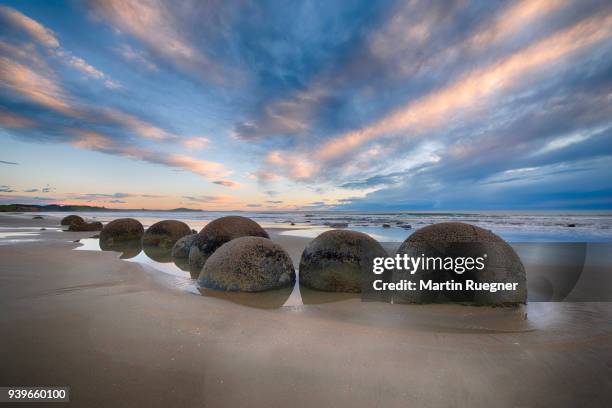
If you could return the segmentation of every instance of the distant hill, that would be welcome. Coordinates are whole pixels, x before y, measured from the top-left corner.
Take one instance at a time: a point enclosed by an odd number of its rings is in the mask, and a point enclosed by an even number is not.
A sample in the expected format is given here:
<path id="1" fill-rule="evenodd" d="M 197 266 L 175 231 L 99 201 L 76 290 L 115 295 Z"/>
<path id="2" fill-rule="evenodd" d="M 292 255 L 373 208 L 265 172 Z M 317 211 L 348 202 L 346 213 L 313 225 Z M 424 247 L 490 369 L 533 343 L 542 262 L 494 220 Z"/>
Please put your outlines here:
<path id="1" fill-rule="evenodd" d="M 0 205 L 0 212 L 55 212 L 53 211 L 62 212 L 81 212 L 110 211 L 115 212 L 138 211 L 162 211 L 185 212 L 200 212 L 203 210 L 184 208 L 179 208 L 167 210 L 128 209 L 116 209 L 96 206 L 78 205 L 59 205 L 55 204 L 43 205 L 19 204 L 9 204 L 7 205 Z"/>

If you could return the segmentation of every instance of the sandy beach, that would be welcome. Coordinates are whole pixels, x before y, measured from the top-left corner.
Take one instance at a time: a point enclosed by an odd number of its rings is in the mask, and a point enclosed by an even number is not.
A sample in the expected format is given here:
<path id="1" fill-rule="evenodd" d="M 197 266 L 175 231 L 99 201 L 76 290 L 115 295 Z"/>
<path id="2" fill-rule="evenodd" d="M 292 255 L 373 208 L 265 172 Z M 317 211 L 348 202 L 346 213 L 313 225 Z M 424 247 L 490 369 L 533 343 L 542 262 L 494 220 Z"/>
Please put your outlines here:
<path id="1" fill-rule="evenodd" d="M 1 271 L 0 276 L 1 385 L 70 385 L 72 406 L 93 407 L 174 406 L 259 407 L 304 406 L 366 407 L 447 406 L 607 406 L 612 395 L 612 303 L 533 303 L 518 309 L 440 305 L 418 306 L 362 302 L 359 298 L 314 296 L 302 292 L 305 305 L 270 308 L 253 307 L 237 300 L 203 296 L 173 288 L 164 275 L 143 264 L 123 261 L 115 252 L 74 251 L 80 244 L 74 241 L 94 234 L 57 231 L 59 218 L 32 219 L 32 215 L 0 215 L 2 234 L 20 234 L 20 227 L 47 228 L 39 234 L 8 237 L 25 241 L 0 244 Z M 271 233 L 272 239 L 286 249 L 296 264 L 308 239 Z"/>

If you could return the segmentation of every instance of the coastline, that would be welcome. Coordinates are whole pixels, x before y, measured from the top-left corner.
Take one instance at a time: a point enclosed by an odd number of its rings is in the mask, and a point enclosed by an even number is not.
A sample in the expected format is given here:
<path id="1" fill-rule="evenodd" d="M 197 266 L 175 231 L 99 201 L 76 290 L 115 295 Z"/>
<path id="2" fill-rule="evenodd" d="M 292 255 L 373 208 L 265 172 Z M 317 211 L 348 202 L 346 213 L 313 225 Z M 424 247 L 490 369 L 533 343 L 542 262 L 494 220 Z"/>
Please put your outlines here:
<path id="1" fill-rule="evenodd" d="M 80 244 L 71 242 L 94 234 L 52 231 L 57 219 L 34 220 L 1 215 L 0 227 L 48 228 L 33 240 L 0 246 L 2 265 L 0 297 L 1 369 L 0 383 L 10 385 L 71 385 L 74 406 L 250 406 L 404 406 L 408 403 L 425 406 L 471 405 L 476 406 L 574 406 L 578 405 L 605 406 L 612 396 L 612 365 L 612 304 L 604 302 L 578 303 L 531 303 L 523 310 L 442 305 L 415 306 L 364 302 L 353 296 L 327 298 L 323 295 L 304 305 L 274 308 L 255 308 L 239 300 L 201 296 L 174 289 L 160 281 L 168 278 L 139 263 L 122 261 L 115 252 L 72 251 Z M 294 261 L 306 239 L 272 233 L 273 240 L 281 239 Z"/>

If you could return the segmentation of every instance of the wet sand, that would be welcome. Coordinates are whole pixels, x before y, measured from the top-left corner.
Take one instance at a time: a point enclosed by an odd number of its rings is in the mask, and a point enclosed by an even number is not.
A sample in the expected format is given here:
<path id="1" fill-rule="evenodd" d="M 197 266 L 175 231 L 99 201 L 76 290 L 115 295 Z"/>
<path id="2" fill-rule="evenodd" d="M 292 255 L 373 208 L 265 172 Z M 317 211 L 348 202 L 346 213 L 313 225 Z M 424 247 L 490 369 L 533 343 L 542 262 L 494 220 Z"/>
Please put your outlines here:
<path id="1" fill-rule="evenodd" d="M 359 298 L 303 292 L 305 306 L 259 308 L 237 300 L 192 294 L 174 289 L 163 280 L 172 279 L 141 264 L 119 260 L 116 252 L 72 251 L 78 244 L 71 241 L 94 234 L 50 231 L 10 239 L 40 239 L 0 246 L 0 340 L 0 385 L 70 385 L 72 392 L 72 406 L 94 407 L 177 406 L 232 407 L 249 406 L 282 407 L 323 406 L 345 407 L 468 406 L 607 406 L 612 395 L 612 303 L 531 303 L 526 308 L 512 309 L 441 305 L 417 306 L 361 302 Z M 58 219 L 34 220 L 29 213 L 22 216 L 0 215 L 0 227 L 57 227 Z M 273 239 L 285 247 L 296 262 L 307 239 L 280 235 L 271 230 Z"/>

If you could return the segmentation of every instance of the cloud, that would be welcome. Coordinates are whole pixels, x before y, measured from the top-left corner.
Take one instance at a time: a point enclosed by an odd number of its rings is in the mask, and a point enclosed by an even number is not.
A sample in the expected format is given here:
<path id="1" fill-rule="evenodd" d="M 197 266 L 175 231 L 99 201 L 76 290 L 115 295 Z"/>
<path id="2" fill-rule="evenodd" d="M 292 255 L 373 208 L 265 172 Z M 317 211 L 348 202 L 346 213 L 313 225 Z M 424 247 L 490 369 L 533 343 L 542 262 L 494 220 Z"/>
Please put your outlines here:
<path id="1" fill-rule="evenodd" d="M 272 204 L 281 204 L 284 202 L 281 200 L 266 200 L 265 203 Z"/>
<path id="2" fill-rule="evenodd" d="M 225 187 L 236 188 L 240 187 L 240 184 L 229 180 L 216 180 L 218 181 L 213 181 L 213 185 L 214 184 L 220 185 Z"/>
<path id="3" fill-rule="evenodd" d="M 156 64 L 150 61 L 144 52 L 135 50 L 128 44 L 124 44 L 119 47 L 116 50 L 122 57 L 128 61 L 133 62 L 142 66 L 146 68 L 147 70 L 155 72 L 159 70 Z"/>
<path id="4" fill-rule="evenodd" d="M 260 204 L 247 204 L 247 207 L 252 208 L 259 208 L 263 206 Z"/>
<path id="5" fill-rule="evenodd" d="M 15 27 L 23 29 L 31 38 L 49 48 L 59 48 L 59 42 L 53 32 L 37 22 L 14 9 L 7 6 L 0 6 L 0 15 L 4 21 Z"/>
<path id="6" fill-rule="evenodd" d="M 194 137 L 180 141 L 186 147 L 190 149 L 199 150 L 206 148 L 209 145 L 210 141 L 208 138 L 202 137 Z"/>
<path id="7" fill-rule="evenodd" d="M 141 197 L 146 198 L 162 198 L 166 196 L 162 195 L 148 194 L 147 194 L 142 194 Z"/>
<path id="8" fill-rule="evenodd" d="M 219 196 L 203 195 L 200 195 L 196 196 L 184 196 L 182 197 L 188 201 L 202 203 L 214 203 L 212 204 L 219 203 L 225 203 L 231 201 L 231 198 L 227 196 Z"/>
<path id="9" fill-rule="evenodd" d="M 23 190 L 23 192 L 31 193 L 32 192 L 38 192 L 38 188 L 33 188 L 29 189 Z"/>
<path id="10" fill-rule="evenodd" d="M 15 192 L 15 190 L 14 190 L 9 186 L 4 185 L 0 185 L 0 192 L 5 193 Z"/>
<path id="11" fill-rule="evenodd" d="M 79 71 L 91 78 L 103 81 L 106 87 L 113 89 L 119 88 L 119 84 L 113 80 L 107 75 L 94 67 L 81 58 L 73 55 L 68 51 L 61 48 L 59 41 L 53 32 L 36 21 L 16 10 L 6 6 L 0 6 L 0 21 L 3 20 L 18 30 L 22 30 L 28 34 L 32 40 L 46 48 L 55 56 L 61 59 L 66 65 Z"/>
<path id="12" fill-rule="evenodd" d="M 19 165 L 19 163 L 8 161 L 0 160 L 0 164 L 13 165 Z"/>
<path id="13" fill-rule="evenodd" d="M 8 128 L 23 128 L 34 127 L 35 122 L 21 115 L 14 113 L 0 110 L 0 126 Z M 6 162 L 5 164 L 10 164 L 10 162 Z"/>
<path id="14" fill-rule="evenodd" d="M 219 82 L 225 80 L 221 66 L 187 38 L 183 19 L 195 17 L 190 11 L 195 12 L 205 6 L 200 3 L 185 3 L 180 9 L 154 0 L 146 0 L 135 2 L 127 2 L 119 0 L 94 0 L 90 2 L 94 12 L 120 31 L 131 35 L 147 47 L 149 52 L 163 58 L 166 63 L 174 66 L 196 77 L 209 81 Z M 184 10 L 186 14 L 179 19 L 177 14 Z M 216 10 L 212 7 L 207 11 L 212 14 Z M 207 18 L 206 14 L 198 15 L 198 17 Z M 223 71 L 227 76 L 227 70 Z"/>

